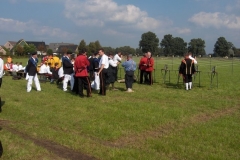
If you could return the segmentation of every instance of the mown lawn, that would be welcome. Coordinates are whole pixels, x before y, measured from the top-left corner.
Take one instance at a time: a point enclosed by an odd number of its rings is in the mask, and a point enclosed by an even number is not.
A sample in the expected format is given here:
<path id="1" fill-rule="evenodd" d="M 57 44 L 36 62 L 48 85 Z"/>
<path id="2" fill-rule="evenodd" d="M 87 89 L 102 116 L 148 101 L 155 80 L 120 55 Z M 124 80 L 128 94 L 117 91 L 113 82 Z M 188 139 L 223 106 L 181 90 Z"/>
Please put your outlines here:
<path id="1" fill-rule="evenodd" d="M 196 75 L 193 90 L 185 91 L 181 81 L 177 85 L 178 77 L 177 71 L 181 58 L 155 58 L 155 82 L 153 86 L 134 84 L 135 93 L 128 93 L 124 92 L 125 87 L 123 83 L 116 83 L 117 91 L 108 91 L 106 97 L 98 96 L 95 91 L 92 98 L 81 98 L 70 92 L 63 92 L 61 86 L 55 84 L 41 83 L 42 92 L 37 92 L 34 88 L 30 93 L 26 93 L 26 80 L 12 80 L 10 76 L 5 76 L 0 91 L 2 99 L 2 111 L 0 115 L 0 136 L 4 149 L 2 159 L 12 160 L 19 159 L 92 159 L 124 159 L 151 159 L 155 160 L 164 159 L 240 159 L 239 147 L 240 143 L 240 75 L 240 59 L 212 59 L 206 58 L 198 59 L 198 67 L 201 72 Z M 170 70 L 170 83 L 163 83 L 164 72 L 160 71 L 166 63 Z M 216 65 L 216 73 L 211 84 L 211 67 Z M 119 73 L 119 77 L 125 77 L 122 68 Z M 198 88 L 198 79 L 200 75 L 201 85 Z"/>

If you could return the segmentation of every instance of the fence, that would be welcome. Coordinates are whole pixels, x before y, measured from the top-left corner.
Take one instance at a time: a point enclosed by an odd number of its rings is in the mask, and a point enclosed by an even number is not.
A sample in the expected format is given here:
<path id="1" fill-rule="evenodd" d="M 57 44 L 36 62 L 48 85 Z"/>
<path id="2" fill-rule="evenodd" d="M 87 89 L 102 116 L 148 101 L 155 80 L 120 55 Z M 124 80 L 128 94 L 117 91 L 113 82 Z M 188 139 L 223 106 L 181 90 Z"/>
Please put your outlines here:
<path id="1" fill-rule="evenodd" d="M 198 63 L 196 66 L 197 71 L 193 78 L 193 83 L 198 86 L 200 87 L 204 86 L 217 87 L 219 82 L 224 83 L 228 83 L 229 79 L 236 78 L 240 80 L 240 59 L 234 58 L 229 59 L 221 58 L 212 58 L 208 57 L 210 58 L 199 58 L 197 59 Z M 178 69 L 181 62 L 182 58 L 174 57 L 176 58 L 165 58 L 157 57 L 159 58 L 154 58 L 155 64 L 155 68 L 153 72 L 153 77 L 154 83 L 170 85 L 179 85 L 182 83 L 182 79 L 180 76 L 179 78 Z M 119 65 L 118 77 L 119 79 L 123 79 L 125 74 L 124 72 L 124 68 L 120 66 Z M 135 72 L 135 76 L 137 76 L 139 80 L 140 73 L 141 72 L 137 69 Z M 140 59 L 135 57 L 134 60 L 138 63 Z"/>

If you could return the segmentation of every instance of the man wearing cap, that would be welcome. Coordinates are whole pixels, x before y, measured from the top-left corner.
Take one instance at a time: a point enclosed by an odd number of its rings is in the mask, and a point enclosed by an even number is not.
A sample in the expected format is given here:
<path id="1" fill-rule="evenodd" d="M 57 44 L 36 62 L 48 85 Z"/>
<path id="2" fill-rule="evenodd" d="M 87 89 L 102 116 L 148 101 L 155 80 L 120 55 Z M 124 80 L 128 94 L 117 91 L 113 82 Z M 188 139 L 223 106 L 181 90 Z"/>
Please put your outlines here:
<path id="1" fill-rule="evenodd" d="M 101 57 L 99 64 L 99 70 L 97 74 L 98 77 L 99 75 L 100 81 L 100 90 L 99 95 L 101 95 L 105 96 L 106 94 L 106 79 L 107 77 L 109 64 L 108 57 L 106 54 L 105 56 L 104 49 L 99 49 L 99 54 Z"/>
<path id="2" fill-rule="evenodd" d="M 125 69 L 125 83 L 127 90 L 127 92 L 133 92 L 132 87 L 132 85 L 134 81 L 134 72 L 136 69 L 136 61 L 135 63 L 132 59 L 132 55 L 130 54 L 127 56 L 127 60 L 126 61 L 122 63 L 122 65 Z"/>
<path id="3" fill-rule="evenodd" d="M 77 82 L 78 86 L 78 90 L 79 96 L 83 98 L 84 97 L 83 90 L 84 86 L 87 90 L 87 97 L 91 97 L 91 86 L 90 77 L 89 79 L 87 68 L 90 64 L 89 60 L 87 59 L 86 52 L 87 54 L 86 49 L 82 49 L 79 54 L 75 61 L 74 66 L 75 75 Z"/>
<path id="4" fill-rule="evenodd" d="M 71 90 L 73 89 L 74 81 L 70 79 L 72 79 L 73 69 L 73 65 L 70 59 L 72 53 L 71 52 L 67 52 L 67 54 L 63 59 L 62 57 L 63 70 L 64 74 L 63 87 L 63 91 L 67 91 L 68 82 L 70 81 L 71 86 Z"/>
<path id="5" fill-rule="evenodd" d="M 37 52 L 33 52 L 32 55 L 32 56 L 28 61 L 28 63 L 26 67 L 26 72 L 28 75 L 27 91 L 28 92 L 30 92 L 32 88 L 32 81 L 34 80 L 36 88 L 37 88 L 37 91 L 41 91 L 41 89 L 39 81 L 37 74 L 37 65 L 38 61 L 37 56 Z"/>

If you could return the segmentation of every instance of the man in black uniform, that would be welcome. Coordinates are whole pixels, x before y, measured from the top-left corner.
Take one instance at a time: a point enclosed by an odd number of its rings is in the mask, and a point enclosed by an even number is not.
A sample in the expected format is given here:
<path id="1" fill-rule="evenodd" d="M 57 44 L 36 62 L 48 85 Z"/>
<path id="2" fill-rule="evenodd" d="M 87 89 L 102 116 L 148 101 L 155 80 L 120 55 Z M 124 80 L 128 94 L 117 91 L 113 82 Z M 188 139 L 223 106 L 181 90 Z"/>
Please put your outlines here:
<path id="1" fill-rule="evenodd" d="M 192 73 L 193 75 L 196 71 L 195 72 L 194 60 L 193 60 L 189 58 L 189 54 L 187 53 L 186 52 L 185 59 L 182 60 L 179 70 L 179 74 L 183 77 L 186 87 L 186 90 L 191 90 L 192 86 Z"/>

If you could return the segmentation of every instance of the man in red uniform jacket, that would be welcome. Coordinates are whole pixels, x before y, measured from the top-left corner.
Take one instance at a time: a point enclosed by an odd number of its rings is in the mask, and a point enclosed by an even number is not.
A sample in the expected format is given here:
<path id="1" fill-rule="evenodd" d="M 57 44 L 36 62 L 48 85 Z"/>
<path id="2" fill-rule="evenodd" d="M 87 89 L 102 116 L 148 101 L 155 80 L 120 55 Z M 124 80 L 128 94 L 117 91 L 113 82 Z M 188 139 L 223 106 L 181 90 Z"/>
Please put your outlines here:
<path id="1" fill-rule="evenodd" d="M 147 53 L 145 53 L 142 58 L 141 58 L 139 63 L 140 77 L 140 84 L 144 83 L 143 82 L 143 76 L 144 78 L 144 79 L 145 84 L 148 80 L 148 78 L 146 76 L 146 70 L 145 72 L 146 69 L 147 57 L 146 58 Z"/>
<path id="2" fill-rule="evenodd" d="M 147 52 L 146 57 L 147 58 L 146 61 L 146 69 L 145 69 L 147 76 L 149 80 L 149 84 L 152 85 L 153 83 L 153 78 L 152 73 L 154 69 L 153 66 L 154 68 L 154 61 L 152 57 L 151 56 L 151 52 Z"/>
<path id="3" fill-rule="evenodd" d="M 80 52 L 79 56 L 76 59 L 74 65 L 75 76 L 78 82 L 78 92 L 80 97 L 83 98 L 84 96 L 83 92 L 84 86 L 87 90 L 87 97 L 91 97 L 91 85 L 90 80 L 88 74 L 87 68 L 90 64 L 90 63 L 87 58 L 86 53 L 86 49 L 82 49 Z"/>

